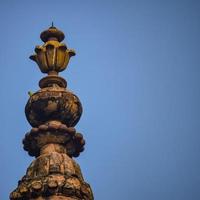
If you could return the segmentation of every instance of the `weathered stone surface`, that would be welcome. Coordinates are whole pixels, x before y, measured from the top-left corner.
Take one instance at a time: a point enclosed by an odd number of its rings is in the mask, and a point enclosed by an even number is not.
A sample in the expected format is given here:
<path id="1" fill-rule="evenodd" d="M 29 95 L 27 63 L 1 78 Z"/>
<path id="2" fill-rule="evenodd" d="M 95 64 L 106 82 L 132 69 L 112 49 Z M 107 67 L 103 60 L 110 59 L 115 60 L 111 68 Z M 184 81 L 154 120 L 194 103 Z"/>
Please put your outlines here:
<path id="1" fill-rule="evenodd" d="M 94 200 L 93 195 L 89 184 L 85 182 L 79 166 L 71 157 L 77 157 L 84 149 L 85 141 L 81 133 L 77 133 L 74 127 L 78 122 L 82 113 L 82 106 L 78 97 L 68 90 L 66 89 L 67 83 L 62 77 L 58 76 L 59 72 L 65 69 L 69 61 L 69 58 L 75 54 L 74 51 L 67 49 L 66 45 L 60 43 L 60 41 L 64 39 L 64 34 L 53 26 L 40 35 L 45 44 L 41 46 L 36 46 L 36 55 L 31 56 L 32 60 L 36 61 L 41 71 L 49 75 L 40 80 L 39 85 L 41 89 L 37 92 L 31 94 L 25 108 L 25 112 L 27 119 L 33 128 L 25 136 L 23 140 L 24 150 L 28 151 L 29 155 L 37 157 L 28 168 L 25 176 L 18 182 L 18 186 L 10 195 L 10 200 Z"/>
<path id="2" fill-rule="evenodd" d="M 32 128 L 30 132 L 26 134 L 24 140 L 23 139 L 24 150 L 28 151 L 28 152 L 30 156 L 34 156 L 36 157 L 40 155 L 41 150 L 43 150 L 45 146 L 52 143 L 55 144 L 61 144 L 63 149 L 62 152 L 66 153 L 71 157 L 77 157 L 84 149 L 85 141 L 83 138 L 82 134 L 76 132 L 75 128 L 71 127 L 68 128 L 67 126 L 57 121 L 52 121 L 45 124 L 41 125 L 37 128 Z"/>
<path id="3" fill-rule="evenodd" d="M 68 127 L 72 127 L 76 125 L 80 118 L 82 113 L 82 106 L 80 101 L 78 97 L 71 92 L 62 88 L 58 86 L 54 85 L 53 87 L 42 88 L 42 89 L 32 95 L 29 99 L 26 105 L 25 110 L 26 115 L 27 119 L 32 126 L 36 127 L 48 121 L 55 120 L 62 122 L 62 123 L 67 125 Z"/>
<path id="4" fill-rule="evenodd" d="M 88 200 L 92 200 L 93 198 L 92 192 L 89 185 L 84 181 L 79 165 L 71 158 L 64 153 L 56 152 L 56 149 L 60 149 L 58 147 L 56 148 L 50 144 L 48 149 L 50 153 L 44 153 L 31 163 L 28 169 L 26 174 L 19 183 L 18 187 L 10 196 L 11 200 L 15 200 L 35 198 L 40 196 L 47 197 L 54 195 L 61 194 L 67 197 L 72 197 L 76 199 Z"/>

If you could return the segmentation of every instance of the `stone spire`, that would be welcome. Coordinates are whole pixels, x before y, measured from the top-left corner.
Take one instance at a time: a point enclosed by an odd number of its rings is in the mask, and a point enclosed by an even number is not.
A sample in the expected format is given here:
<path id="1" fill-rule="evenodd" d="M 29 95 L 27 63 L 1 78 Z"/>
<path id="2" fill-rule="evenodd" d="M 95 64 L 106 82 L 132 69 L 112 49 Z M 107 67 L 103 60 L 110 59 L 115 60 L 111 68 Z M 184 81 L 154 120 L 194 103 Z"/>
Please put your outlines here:
<path id="1" fill-rule="evenodd" d="M 75 51 L 67 48 L 65 44 L 60 42 L 65 39 L 64 33 L 52 25 L 49 29 L 42 32 L 40 37 L 44 44 L 40 46 L 36 46 L 34 55 L 30 56 L 31 59 L 37 63 L 42 73 L 47 73 L 47 76 L 43 78 L 39 81 L 40 90 L 30 95 L 30 97 L 25 107 L 25 111 L 26 117 L 32 128 L 25 136 L 23 140 L 24 150 L 27 151 L 30 156 L 35 156 L 36 158 L 28 168 L 25 176 L 18 182 L 18 186 L 10 195 L 10 200 L 93 200 L 93 195 L 90 186 L 84 180 L 79 165 L 71 157 L 77 157 L 84 149 L 85 142 L 83 138 L 82 134 L 76 132 L 74 127 L 78 122 L 82 113 L 82 106 L 78 97 L 67 89 L 67 84 L 66 80 L 58 75 L 59 72 L 65 70 L 71 57 L 75 55 Z"/>

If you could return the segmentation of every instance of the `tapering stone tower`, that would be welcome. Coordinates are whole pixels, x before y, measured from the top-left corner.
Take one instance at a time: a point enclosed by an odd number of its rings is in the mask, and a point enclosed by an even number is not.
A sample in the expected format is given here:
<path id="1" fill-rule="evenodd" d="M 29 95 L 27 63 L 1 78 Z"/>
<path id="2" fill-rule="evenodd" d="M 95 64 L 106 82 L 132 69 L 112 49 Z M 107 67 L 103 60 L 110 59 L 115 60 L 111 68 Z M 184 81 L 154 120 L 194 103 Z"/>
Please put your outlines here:
<path id="1" fill-rule="evenodd" d="M 65 38 L 63 33 L 52 25 L 49 29 L 41 33 L 40 38 L 45 43 L 41 46 L 36 46 L 35 51 L 37 53 L 29 57 L 37 63 L 41 71 L 41 72 L 49 74 L 39 81 L 40 90 L 30 95 L 30 97 L 25 107 L 25 113 L 28 121 L 33 128 L 25 136 L 23 140 L 24 149 L 28 152 L 30 156 L 35 156 L 36 158 L 28 168 L 25 176 L 19 181 L 18 186 L 10 195 L 10 200 L 93 200 L 93 195 L 90 186 L 84 180 L 79 165 L 71 157 L 77 157 L 84 149 L 85 142 L 83 138 L 82 134 L 76 132 L 74 127 L 80 119 L 82 112 L 82 106 L 78 97 L 67 89 L 67 84 L 66 80 L 57 74 L 65 69 L 70 59 L 76 53 L 72 50 L 68 49 L 66 45 L 60 42 Z"/>

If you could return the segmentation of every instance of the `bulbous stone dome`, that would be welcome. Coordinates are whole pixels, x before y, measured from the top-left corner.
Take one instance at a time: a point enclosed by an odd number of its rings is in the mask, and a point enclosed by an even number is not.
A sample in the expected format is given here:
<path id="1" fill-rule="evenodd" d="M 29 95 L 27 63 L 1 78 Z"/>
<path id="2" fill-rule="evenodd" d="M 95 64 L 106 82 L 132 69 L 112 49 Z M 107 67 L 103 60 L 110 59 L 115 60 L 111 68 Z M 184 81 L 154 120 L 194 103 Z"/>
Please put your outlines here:
<path id="1" fill-rule="evenodd" d="M 29 99 L 25 107 L 25 111 L 26 117 L 31 126 L 36 127 L 47 122 L 48 121 L 56 120 L 61 122 L 69 127 L 73 127 L 76 125 L 80 118 L 82 113 L 82 106 L 80 101 L 78 97 L 71 92 L 63 88 L 56 86 L 52 86 L 54 87 L 50 87 L 44 88 L 33 94 Z"/>

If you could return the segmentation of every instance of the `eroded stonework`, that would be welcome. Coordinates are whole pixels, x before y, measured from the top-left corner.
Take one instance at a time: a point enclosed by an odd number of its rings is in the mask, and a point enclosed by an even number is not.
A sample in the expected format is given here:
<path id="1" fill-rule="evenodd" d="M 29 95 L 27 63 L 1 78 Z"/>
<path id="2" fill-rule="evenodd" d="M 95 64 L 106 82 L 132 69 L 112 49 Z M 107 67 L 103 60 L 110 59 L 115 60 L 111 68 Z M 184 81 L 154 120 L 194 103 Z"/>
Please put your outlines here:
<path id="1" fill-rule="evenodd" d="M 55 145 L 49 144 L 47 152 L 53 151 L 51 153 L 47 153 L 43 150 L 43 154 L 38 157 L 31 164 L 27 170 L 26 174 L 19 183 L 18 187 L 11 195 L 11 199 L 34 199 L 40 197 L 40 196 L 45 197 L 49 197 L 53 195 L 62 195 L 76 199 L 92 200 L 93 198 L 92 192 L 90 186 L 84 181 L 79 165 L 71 158 L 65 153 L 59 153 L 62 152 L 62 147 L 58 153 L 55 149 L 59 150 L 59 146 L 55 147 Z"/>
<path id="2" fill-rule="evenodd" d="M 42 88 L 42 89 L 30 96 L 29 101 L 28 101 L 25 108 L 26 117 L 29 122 L 33 127 L 37 127 L 42 124 L 43 124 L 47 121 L 56 120 L 61 122 L 69 127 L 72 127 L 76 125 L 80 118 L 82 113 L 82 107 L 81 103 L 79 99 L 76 95 L 69 91 L 64 88 L 60 87 L 55 84 L 53 86 L 49 87 Z"/>
<path id="3" fill-rule="evenodd" d="M 30 156 L 35 156 L 36 158 L 28 168 L 25 176 L 18 182 L 18 186 L 10 195 L 10 200 L 94 200 L 93 195 L 89 184 L 85 182 L 79 166 L 72 157 L 77 157 L 84 149 L 85 141 L 82 134 L 77 132 L 74 127 L 78 122 L 82 113 L 82 106 L 78 97 L 66 88 L 67 84 L 66 80 L 58 75 L 58 73 L 66 68 L 71 56 L 75 55 L 74 51 L 67 48 L 66 44 L 60 43 L 64 38 L 64 34 L 53 26 L 41 33 L 41 38 L 45 43 L 41 46 L 37 46 L 35 49 L 36 54 L 29 57 L 36 62 L 43 73 L 47 73 L 48 75 L 40 80 L 39 85 L 41 89 L 35 93 L 31 94 L 25 108 L 26 117 L 32 128 L 25 136 L 23 140 L 24 150 L 27 151 Z"/>

